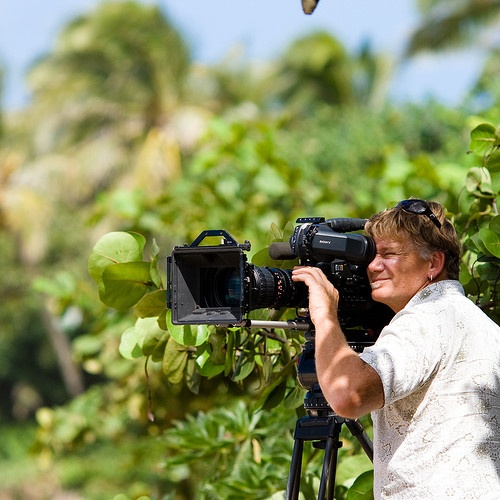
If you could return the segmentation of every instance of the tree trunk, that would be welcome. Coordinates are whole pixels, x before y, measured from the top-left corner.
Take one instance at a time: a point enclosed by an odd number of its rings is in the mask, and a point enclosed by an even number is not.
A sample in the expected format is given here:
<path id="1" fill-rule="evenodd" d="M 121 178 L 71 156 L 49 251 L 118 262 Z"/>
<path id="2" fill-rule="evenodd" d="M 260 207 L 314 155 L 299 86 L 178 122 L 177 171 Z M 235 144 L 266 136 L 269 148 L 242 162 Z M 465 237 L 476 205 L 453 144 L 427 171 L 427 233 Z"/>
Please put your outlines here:
<path id="1" fill-rule="evenodd" d="M 84 391 L 84 385 L 82 373 L 78 365 L 73 360 L 71 346 L 68 337 L 61 327 L 59 320 L 50 312 L 50 308 L 47 299 L 43 299 L 41 306 L 42 319 L 46 330 L 56 355 L 61 375 L 68 395 L 72 397 L 76 396 Z"/>

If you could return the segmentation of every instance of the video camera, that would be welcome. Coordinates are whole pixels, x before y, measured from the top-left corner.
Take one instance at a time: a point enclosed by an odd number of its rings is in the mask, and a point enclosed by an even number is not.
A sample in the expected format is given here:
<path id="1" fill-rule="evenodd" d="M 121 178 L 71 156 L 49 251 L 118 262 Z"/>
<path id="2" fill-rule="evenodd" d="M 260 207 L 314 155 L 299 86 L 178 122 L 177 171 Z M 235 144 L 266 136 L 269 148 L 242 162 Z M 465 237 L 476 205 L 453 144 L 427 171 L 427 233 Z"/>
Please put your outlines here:
<path id="1" fill-rule="evenodd" d="M 172 311 L 172 322 L 179 325 L 189 324 L 243 325 L 247 313 L 257 309 L 306 308 L 308 304 L 308 290 L 304 284 L 292 281 L 292 270 L 275 267 L 259 267 L 248 262 L 246 254 L 251 248 L 249 241 L 239 245 L 225 230 L 208 230 L 202 232 L 191 245 L 176 246 L 168 259 L 167 272 L 167 305 Z M 375 337 L 388 322 L 392 314 L 389 309 L 371 300 L 371 289 L 366 273 L 366 268 L 376 254 L 375 245 L 372 239 L 361 234 L 345 234 L 363 229 L 367 219 L 339 218 L 335 219 L 313 218 L 299 218 L 289 242 L 273 242 L 268 249 L 269 256 L 275 261 L 298 260 L 300 265 L 319 267 L 339 292 L 339 317 L 340 323 L 349 341 L 348 330 L 354 329 L 352 335 L 356 336 L 356 331 L 362 329 L 364 338 L 367 330 Z M 202 245 L 203 239 L 214 236 L 222 237 L 221 244 L 213 246 Z"/>

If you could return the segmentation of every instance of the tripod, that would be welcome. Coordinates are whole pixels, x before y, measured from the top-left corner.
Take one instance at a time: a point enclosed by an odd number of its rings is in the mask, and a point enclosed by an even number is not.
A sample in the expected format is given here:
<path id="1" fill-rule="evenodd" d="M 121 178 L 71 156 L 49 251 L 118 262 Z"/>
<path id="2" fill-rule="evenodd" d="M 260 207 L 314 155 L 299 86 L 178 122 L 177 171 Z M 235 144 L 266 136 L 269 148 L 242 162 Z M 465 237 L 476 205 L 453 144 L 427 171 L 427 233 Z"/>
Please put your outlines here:
<path id="1" fill-rule="evenodd" d="M 339 438 L 343 423 L 347 426 L 353 436 L 358 440 L 369 459 L 373 461 L 373 446 L 358 420 L 343 419 L 331 411 L 331 415 L 321 416 L 308 415 L 299 419 L 296 424 L 294 436 L 294 444 L 286 495 L 286 500 L 297 500 L 299 495 L 303 448 L 305 441 L 312 441 L 314 447 L 325 450 L 319 489 L 318 494 L 318 500 L 333 500 L 335 483 L 338 449 L 343 445 Z"/>
<path id="2" fill-rule="evenodd" d="M 236 326 L 255 327 L 275 327 L 305 331 L 304 337 L 306 341 L 299 359 L 297 370 L 298 379 L 303 388 L 309 389 L 304 398 L 304 407 L 307 411 L 307 415 L 297 420 L 294 435 L 294 444 L 286 493 L 286 500 L 297 500 L 299 495 L 304 441 L 311 441 L 314 447 L 325 450 L 317 500 L 333 500 L 338 454 L 338 449 L 342 447 L 342 443 L 339 438 L 342 427 L 344 423 L 357 440 L 370 460 L 373 461 L 373 445 L 359 421 L 344 418 L 339 416 L 332 410 L 321 391 L 316 376 L 314 356 L 314 332 L 308 318 L 297 318 L 293 321 L 270 321 L 247 320 Z M 349 332 L 349 338 L 353 341 L 348 343 L 356 352 L 361 352 L 365 345 L 371 345 L 366 340 L 362 331 Z"/>
<path id="3" fill-rule="evenodd" d="M 373 461 L 373 445 L 359 421 L 346 419 L 337 415 L 330 407 L 322 393 L 315 374 L 314 359 L 314 332 L 310 330 L 305 333 L 306 342 L 298 364 L 298 378 L 302 386 L 310 388 L 304 399 L 304 407 L 308 414 L 297 421 L 294 434 L 294 445 L 286 494 L 286 500 L 297 500 L 299 495 L 304 441 L 312 441 L 315 448 L 324 449 L 324 456 L 317 500 L 333 500 L 338 454 L 338 449 L 343 446 L 339 438 L 343 423 L 347 426 L 351 433 L 358 441 L 370 460 Z"/>

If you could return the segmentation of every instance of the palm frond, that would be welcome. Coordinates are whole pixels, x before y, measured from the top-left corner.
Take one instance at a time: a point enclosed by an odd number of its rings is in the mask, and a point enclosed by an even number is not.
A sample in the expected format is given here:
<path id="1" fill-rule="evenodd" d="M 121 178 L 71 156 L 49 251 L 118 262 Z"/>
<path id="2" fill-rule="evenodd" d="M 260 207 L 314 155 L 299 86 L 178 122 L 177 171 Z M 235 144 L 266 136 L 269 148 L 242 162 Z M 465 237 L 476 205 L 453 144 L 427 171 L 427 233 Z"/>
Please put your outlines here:
<path id="1" fill-rule="evenodd" d="M 440 2 L 434 2 L 432 7 L 424 17 L 422 24 L 413 32 L 406 50 L 406 58 L 426 50 L 444 50 L 470 44 L 479 31 L 486 26 L 491 26 L 500 22 L 500 0 L 470 0 L 462 2 L 450 2 L 445 0 Z"/>

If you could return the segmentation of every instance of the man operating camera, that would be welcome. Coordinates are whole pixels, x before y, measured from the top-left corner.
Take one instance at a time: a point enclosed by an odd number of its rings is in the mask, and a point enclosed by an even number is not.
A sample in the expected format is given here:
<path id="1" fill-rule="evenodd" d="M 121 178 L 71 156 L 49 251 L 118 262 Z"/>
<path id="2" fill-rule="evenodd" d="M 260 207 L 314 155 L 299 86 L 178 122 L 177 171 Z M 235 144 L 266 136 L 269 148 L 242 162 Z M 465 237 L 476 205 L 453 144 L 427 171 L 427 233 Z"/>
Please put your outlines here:
<path id="1" fill-rule="evenodd" d="M 458 279 L 460 248 L 457 235 L 442 206 L 436 203 L 410 199 L 371 217 L 365 227 L 366 234 L 374 239 L 377 253 L 367 268 L 373 299 L 390 307 L 396 313 L 374 344 L 358 354 L 348 345 L 338 320 L 339 293 L 319 268 L 298 266 L 293 270 L 292 279 L 309 287 L 309 315 L 315 327 L 315 359 L 317 376 L 322 392 L 333 410 L 342 417 L 355 419 L 371 411 L 374 427 L 374 498 L 421 499 L 429 498 L 480 499 L 500 499 L 500 328 L 466 297 Z"/>

